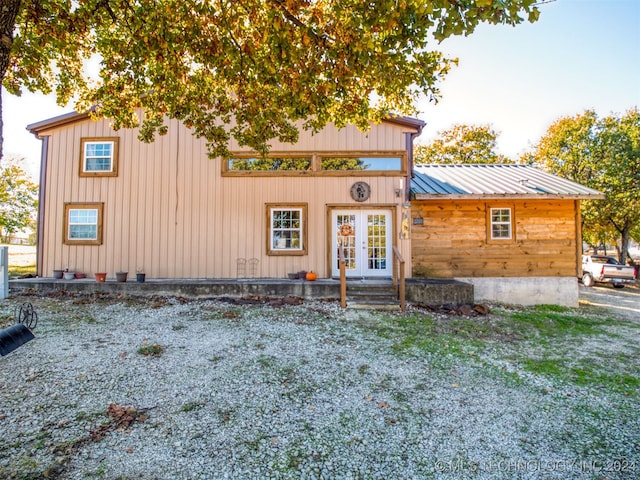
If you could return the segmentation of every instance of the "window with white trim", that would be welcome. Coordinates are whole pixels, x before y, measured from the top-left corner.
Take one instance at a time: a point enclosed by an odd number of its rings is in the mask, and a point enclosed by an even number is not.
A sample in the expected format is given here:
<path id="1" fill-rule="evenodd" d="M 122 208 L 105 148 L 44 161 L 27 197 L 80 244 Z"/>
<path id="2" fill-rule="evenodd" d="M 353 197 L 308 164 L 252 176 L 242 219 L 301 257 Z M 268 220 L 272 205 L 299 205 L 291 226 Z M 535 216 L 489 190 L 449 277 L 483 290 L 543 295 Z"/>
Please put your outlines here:
<path id="1" fill-rule="evenodd" d="M 306 213 L 307 209 L 306 204 L 290 205 L 277 205 L 271 204 L 267 206 L 269 231 L 268 236 L 267 254 L 272 255 L 301 255 L 306 254 Z"/>
<path id="2" fill-rule="evenodd" d="M 512 212 L 511 208 L 502 207 L 498 208 L 490 208 L 490 236 L 491 240 L 510 240 L 513 238 L 512 227 Z"/>
<path id="3" fill-rule="evenodd" d="M 81 161 L 80 176 L 117 176 L 117 164 L 118 142 L 118 138 L 83 138 L 81 142 Z"/>
<path id="4" fill-rule="evenodd" d="M 79 204 L 69 203 L 65 205 L 64 238 L 64 244 L 89 245 L 98 245 L 102 244 L 102 216 L 103 204 L 99 203 L 93 204 Z"/>

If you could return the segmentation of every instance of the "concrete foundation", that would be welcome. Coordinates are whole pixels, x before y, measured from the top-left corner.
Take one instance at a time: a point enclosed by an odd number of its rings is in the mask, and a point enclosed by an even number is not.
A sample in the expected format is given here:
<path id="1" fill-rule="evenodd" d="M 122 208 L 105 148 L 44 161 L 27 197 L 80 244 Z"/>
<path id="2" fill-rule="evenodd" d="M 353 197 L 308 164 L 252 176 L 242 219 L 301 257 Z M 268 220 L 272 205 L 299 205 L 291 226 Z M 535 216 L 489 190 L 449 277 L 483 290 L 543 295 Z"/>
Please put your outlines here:
<path id="1" fill-rule="evenodd" d="M 458 278 L 457 280 L 472 284 L 474 288 L 474 303 L 489 302 L 495 302 L 522 305 L 552 304 L 570 307 L 577 307 L 579 303 L 579 289 L 577 277 L 492 277 L 490 278 Z"/>
<path id="2" fill-rule="evenodd" d="M 340 282 L 334 279 L 321 279 L 311 282 L 300 280 L 264 279 L 149 279 L 144 283 L 138 283 L 132 280 L 120 283 L 110 279 L 103 283 L 97 283 L 92 279 L 58 280 L 51 278 L 33 278 L 10 281 L 10 289 L 12 293 L 32 291 L 44 293 L 58 291 L 89 293 L 110 293 L 132 295 L 154 295 L 181 296 L 191 298 L 231 297 L 237 298 L 249 296 L 283 297 L 292 296 L 310 299 L 339 300 L 340 294 Z M 433 306 L 469 304 L 473 303 L 473 285 L 453 280 L 406 279 L 406 301 Z M 368 281 L 361 282 L 366 287 Z"/>

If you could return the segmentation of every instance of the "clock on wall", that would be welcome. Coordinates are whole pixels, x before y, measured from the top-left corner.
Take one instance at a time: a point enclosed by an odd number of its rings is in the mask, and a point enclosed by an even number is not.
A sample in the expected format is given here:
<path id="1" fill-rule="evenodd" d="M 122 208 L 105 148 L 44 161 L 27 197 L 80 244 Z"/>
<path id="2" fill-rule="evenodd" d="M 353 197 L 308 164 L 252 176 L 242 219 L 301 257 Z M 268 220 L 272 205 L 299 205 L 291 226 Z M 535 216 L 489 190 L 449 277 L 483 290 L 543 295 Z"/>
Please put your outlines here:
<path id="1" fill-rule="evenodd" d="M 365 182 L 360 181 L 353 184 L 350 191 L 352 199 L 358 202 L 362 202 L 368 200 L 370 196 L 371 190 L 370 186 Z"/>

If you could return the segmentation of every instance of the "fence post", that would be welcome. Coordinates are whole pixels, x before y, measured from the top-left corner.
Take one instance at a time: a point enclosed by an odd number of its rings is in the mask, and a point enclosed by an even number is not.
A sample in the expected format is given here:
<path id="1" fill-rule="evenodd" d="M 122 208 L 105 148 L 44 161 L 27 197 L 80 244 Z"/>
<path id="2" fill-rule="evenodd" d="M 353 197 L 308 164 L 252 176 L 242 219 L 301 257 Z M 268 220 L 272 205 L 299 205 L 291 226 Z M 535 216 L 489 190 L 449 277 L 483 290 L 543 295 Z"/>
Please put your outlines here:
<path id="1" fill-rule="evenodd" d="M 9 293 L 8 272 L 8 247 L 4 246 L 5 247 L 0 247 L 0 299 L 4 299 L 8 298 Z"/>

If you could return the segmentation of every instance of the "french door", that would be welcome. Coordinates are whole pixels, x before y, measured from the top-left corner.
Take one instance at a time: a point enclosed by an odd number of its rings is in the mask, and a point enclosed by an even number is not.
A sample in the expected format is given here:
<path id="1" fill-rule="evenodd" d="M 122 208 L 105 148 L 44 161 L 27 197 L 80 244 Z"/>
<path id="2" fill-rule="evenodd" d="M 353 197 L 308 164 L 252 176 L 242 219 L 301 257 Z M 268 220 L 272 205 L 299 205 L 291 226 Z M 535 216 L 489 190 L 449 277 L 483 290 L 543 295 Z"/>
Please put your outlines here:
<path id="1" fill-rule="evenodd" d="M 346 265 L 346 273 L 348 277 L 388 277 L 392 275 L 392 210 L 333 210 L 331 222 L 332 226 L 332 276 L 339 276 L 339 246 L 343 248 Z"/>

